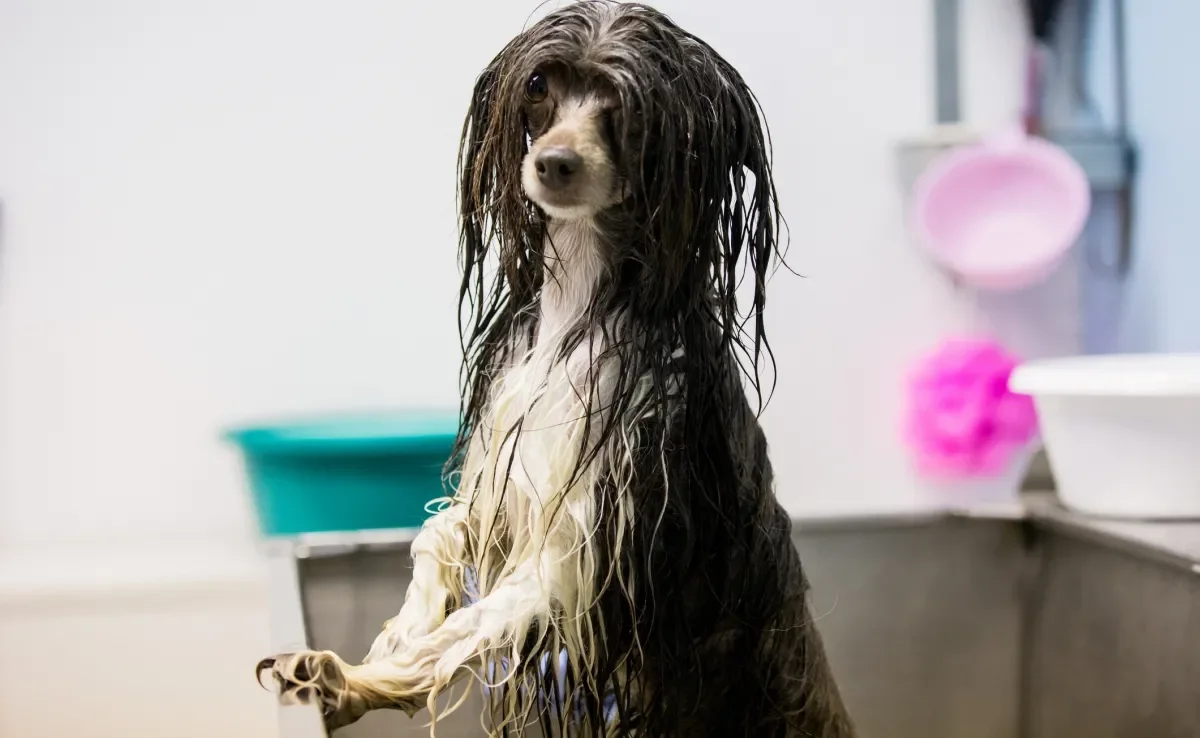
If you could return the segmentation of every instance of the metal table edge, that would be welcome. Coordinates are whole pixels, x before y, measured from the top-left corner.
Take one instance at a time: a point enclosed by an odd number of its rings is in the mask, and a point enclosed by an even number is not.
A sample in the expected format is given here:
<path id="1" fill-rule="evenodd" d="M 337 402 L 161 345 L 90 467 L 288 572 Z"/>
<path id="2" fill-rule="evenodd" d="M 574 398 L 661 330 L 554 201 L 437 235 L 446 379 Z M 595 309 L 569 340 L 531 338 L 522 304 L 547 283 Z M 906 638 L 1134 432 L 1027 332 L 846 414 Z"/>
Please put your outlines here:
<path id="1" fill-rule="evenodd" d="M 1150 558 L 1200 573 L 1200 522 L 1175 522 L 1117 521 L 1095 518 L 1071 511 L 1059 505 L 1051 492 L 1035 492 L 1024 495 L 1021 503 L 967 507 L 959 509 L 941 509 L 800 516 L 792 518 L 794 532 L 815 534 L 856 530 L 861 531 L 935 525 L 953 521 L 1027 522 L 1037 528 L 1082 539 L 1130 554 Z M 383 529 L 376 530 L 305 534 L 290 538 L 271 539 L 263 544 L 268 555 L 296 559 L 334 557 L 358 553 L 408 550 L 419 529 Z M 1174 541 L 1156 533 L 1173 533 Z M 1187 540 L 1187 546 L 1177 545 L 1179 537 Z"/>
<path id="2" fill-rule="evenodd" d="M 1065 508 L 1049 492 L 1029 495 L 1025 502 L 1026 517 L 1031 524 L 1039 529 L 1182 570 L 1200 575 L 1200 521 L 1134 520 L 1120 520 L 1088 516 Z"/>
<path id="3" fill-rule="evenodd" d="M 269 611 L 270 632 L 272 653 L 282 653 L 307 647 L 309 630 L 306 623 L 298 561 L 291 546 L 274 545 L 266 550 L 268 563 Z M 314 705 L 288 705 L 280 704 L 278 708 L 278 733 L 281 738 L 328 738 L 319 708 Z"/>

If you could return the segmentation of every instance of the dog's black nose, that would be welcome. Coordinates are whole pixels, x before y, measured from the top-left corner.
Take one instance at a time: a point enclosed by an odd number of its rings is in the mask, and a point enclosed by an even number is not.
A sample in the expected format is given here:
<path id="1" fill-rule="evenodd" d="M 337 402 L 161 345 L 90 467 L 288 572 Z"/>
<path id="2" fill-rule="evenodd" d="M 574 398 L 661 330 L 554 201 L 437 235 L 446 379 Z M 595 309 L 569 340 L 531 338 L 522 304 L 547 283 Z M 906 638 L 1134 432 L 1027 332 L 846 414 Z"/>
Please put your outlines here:
<path id="1" fill-rule="evenodd" d="M 582 167 L 582 159 L 576 152 L 569 148 L 560 146 L 554 146 L 539 152 L 535 160 L 535 166 L 539 180 L 544 187 L 551 190 L 561 189 L 570 184 L 576 174 Z"/>

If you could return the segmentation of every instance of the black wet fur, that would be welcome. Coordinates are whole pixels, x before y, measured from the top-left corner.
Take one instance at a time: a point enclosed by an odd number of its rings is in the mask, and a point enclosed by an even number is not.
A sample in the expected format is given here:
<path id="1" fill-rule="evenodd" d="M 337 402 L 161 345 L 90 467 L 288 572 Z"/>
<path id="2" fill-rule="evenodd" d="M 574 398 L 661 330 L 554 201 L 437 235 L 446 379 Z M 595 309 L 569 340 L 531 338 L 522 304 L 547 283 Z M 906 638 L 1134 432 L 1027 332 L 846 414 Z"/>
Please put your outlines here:
<path id="1" fill-rule="evenodd" d="M 478 77 L 464 129 L 460 163 L 461 255 L 460 325 L 463 344 L 463 426 L 451 466 L 464 456 L 472 431 L 482 424 L 494 370 L 510 360 L 515 338 L 534 339 L 545 262 L 546 218 L 521 189 L 521 164 L 530 144 L 522 97 L 525 82 L 535 70 L 555 67 L 620 99 L 620 115 L 610 124 L 610 147 L 629 197 L 599 216 L 608 268 L 590 304 L 588 318 L 563 341 L 563 358 L 598 329 L 605 331 L 605 352 L 596 361 L 618 361 L 623 370 L 610 399 L 588 419 L 598 440 L 579 460 L 578 474 L 616 433 L 638 423 L 632 526 L 618 557 L 600 566 L 600 597 L 588 614 L 601 638 L 592 671 L 568 670 L 569 714 L 527 698 L 532 717 L 547 734 L 652 738 L 845 737 L 854 735 L 806 602 L 807 584 L 792 540 L 789 517 L 775 499 L 766 443 L 758 419 L 775 367 L 763 323 L 767 279 L 781 260 L 781 220 L 772 176 L 770 138 L 757 101 L 737 71 L 706 44 L 646 5 L 587 0 L 549 14 L 509 43 Z M 536 667 L 542 652 L 558 653 L 554 639 L 533 638 L 513 683 L 532 695 L 543 678 Z M 611 489 L 602 487 L 596 499 L 602 554 L 621 526 Z M 752 280 L 750 305 L 739 305 L 734 291 L 742 278 Z M 606 694 L 616 694 L 617 720 L 604 720 Z M 635 382 L 645 375 L 653 382 L 648 398 L 635 395 Z M 521 735 L 522 728 L 505 726 L 499 735 Z M 501 712 L 500 696 L 493 694 L 493 715 Z"/>

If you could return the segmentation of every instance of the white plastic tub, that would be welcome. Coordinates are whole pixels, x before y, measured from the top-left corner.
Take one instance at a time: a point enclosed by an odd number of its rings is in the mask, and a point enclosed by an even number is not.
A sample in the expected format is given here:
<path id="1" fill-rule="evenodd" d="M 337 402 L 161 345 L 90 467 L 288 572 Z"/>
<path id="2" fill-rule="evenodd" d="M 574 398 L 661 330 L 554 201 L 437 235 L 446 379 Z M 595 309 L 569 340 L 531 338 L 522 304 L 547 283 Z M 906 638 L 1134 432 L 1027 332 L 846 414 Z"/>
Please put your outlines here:
<path id="1" fill-rule="evenodd" d="M 1011 390 L 1033 396 L 1039 415 L 1042 436 L 1063 504 L 1080 512 L 1100 516 L 1151 519 L 1200 518 L 1200 355 L 1153 355 L 1147 354 L 1076 357 L 1027 363 L 1016 370 L 1009 381 Z"/>

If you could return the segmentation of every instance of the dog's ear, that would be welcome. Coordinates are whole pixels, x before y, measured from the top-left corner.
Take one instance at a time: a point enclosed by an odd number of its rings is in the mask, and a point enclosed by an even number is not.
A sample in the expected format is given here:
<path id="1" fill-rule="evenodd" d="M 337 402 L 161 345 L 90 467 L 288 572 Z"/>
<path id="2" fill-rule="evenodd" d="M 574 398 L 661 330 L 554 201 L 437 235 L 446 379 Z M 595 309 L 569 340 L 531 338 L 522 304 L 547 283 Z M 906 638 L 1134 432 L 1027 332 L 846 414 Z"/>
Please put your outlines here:
<path id="1" fill-rule="evenodd" d="M 471 259 L 479 255 L 465 252 L 467 248 L 480 246 L 484 243 L 483 225 L 487 201 L 494 185 L 495 174 L 488 165 L 486 148 L 488 132 L 491 127 L 497 93 L 498 73 L 494 61 L 476 80 L 467 114 L 462 130 L 458 163 L 459 175 L 459 204 L 464 252 L 460 255 L 465 259 Z"/>
<path id="2" fill-rule="evenodd" d="M 464 418 L 452 459 L 461 457 L 469 437 L 469 428 L 479 419 L 490 385 L 488 371 L 502 362 L 510 346 L 511 330 L 521 308 L 531 303 L 542 278 L 542 264 L 539 254 L 542 223 L 536 219 L 521 185 L 521 166 L 527 147 L 519 94 L 514 96 L 514 64 L 519 64 L 520 37 L 503 50 L 477 78 L 462 129 L 458 161 L 459 176 L 458 189 L 460 228 L 459 254 L 461 273 L 458 310 L 460 341 L 463 357 L 461 380 Z"/>
<path id="3" fill-rule="evenodd" d="M 499 74 L 495 60 L 476 79 L 461 135 L 458 162 L 459 185 L 458 198 L 460 220 L 459 257 L 461 272 L 459 296 L 459 331 L 464 360 L 463 369 L 464 393 L 470 392 L 469 386 L 473 383 L 471 359 L 473 348 L 487 329 L 499 298 L 497 289 L 488 290 L 484 274 L 488 247 L 496 221 L 492 200 L 497 178 L 495 163 L 491 160 L 489 137 L 495 111 Z M 464 437 L 460 432 L 460 444 Z"/>
<path id="4" fill-rule="evenodd" d="M 717 266 L 721 321 L 728 336 L 741 347 L 739 361 L 758 399 L 760 411 L 774 389 L 774 359 L 766 335 L 764 321 L 767 282 L 777 265 L 782 264 L 786 246 L 786 225 L 779 210 L 772 169 L 772 147 L 769 129 L 762 114 L 759 101 L 737 71 L 721 59 L 721 107 L 727 119 L 721 127 L 726 138 L 719 159 L 728 169 L 719 209 Z M 753 279 L 753 291 L 749 305 L 738 305 L 736 291 L 743 278 Z"/>

